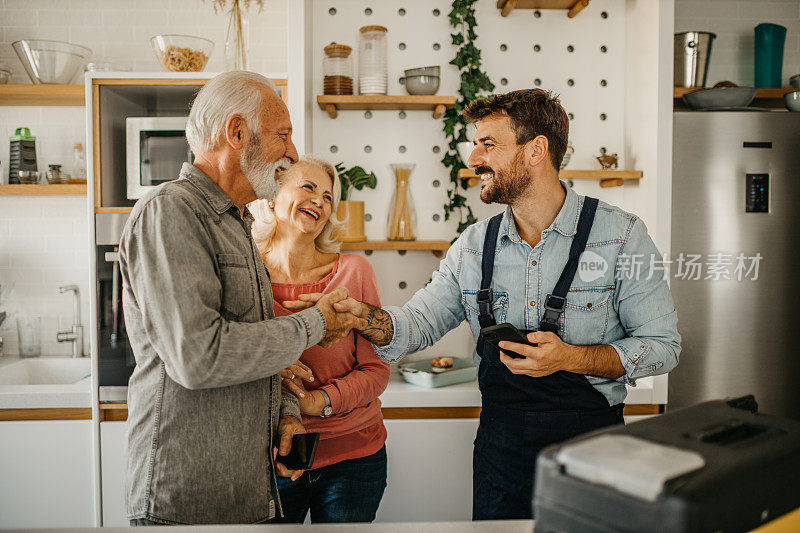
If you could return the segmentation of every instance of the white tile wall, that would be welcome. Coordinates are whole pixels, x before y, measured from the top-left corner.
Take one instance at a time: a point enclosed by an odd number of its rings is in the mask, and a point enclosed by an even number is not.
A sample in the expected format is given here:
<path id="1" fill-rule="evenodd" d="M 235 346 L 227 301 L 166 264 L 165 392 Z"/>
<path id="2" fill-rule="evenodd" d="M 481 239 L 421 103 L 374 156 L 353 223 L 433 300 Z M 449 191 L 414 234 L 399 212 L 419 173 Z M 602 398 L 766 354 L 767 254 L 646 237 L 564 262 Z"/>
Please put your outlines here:
<path id="1" fill-rule="evenodd" d="M 114 62 L 129 66 L 137 71 L 159 71 L 160 67 L 149 45 L 149 37 L 161 33 L 186 33 L 210 38 L 216 45 L 206 69 L 210 71 L 221 71 L 227 19 L 223 13 L 215 14 L 209 0 L 0 0 L 0 65 L 10 66 L 13 71 L 12 83 L 30 82 L 9 43 L 20 38 L 43 38 L 69 41 L 92 48 L 97 60 Z M 42 349 L 45 354 L 69 354 L 72 346 L 55 342 L 56 331 L 69 329 L 72 321 L 72 296 L 57 294 L 58 285 L 78 283 L 81 291 L 83 321 L 88 333 L 89 299 L 95 292 L 89 288 L 90 274 L 87 201 L 85 197 L 18 197 L 0 196 L 0 284 L 13 283 L 14 289 L 7 303 L 0 303 L 0 309 L 42 317 Z M 0 107 L 0 161 L 3 183 L 7 180 L 9 147 L 7 139 L 17 127 L 27 126 L 37 138 L 37 156 L 40 171 L 52 163 L 62 163 L 65 170 L 71 170 L 74 142 L 85 142 L 85 109 L 77 107 Z M 266 72 L 286 72 L 286 0 L 264 0 L 264 9 L 259 14 L 255 0 L 250 1 L 250 57 L 252 70 Z M 15 321 L 7 320 L 0 330 L 5 343 L 4 354 L 18 354 Z M 88 339 L 84 350 L 88 354 Z"/>
<path id="2" fill-rule="evenodd" d="M 724 0 L 703 1 L 693 0 L 675 0 L 675 31 L 709 31 L 715 33 L 717 37 L 713 44 L 707 84 L 711 86 L 718 81 L 729 80 L 741 85 L 752 86 L 754 82 L 754 29 L 759 23 L 766 22 L 778 24 L 788 28 L 784 49 L 783 76 L 783 86 L 788 86 L 788 78 L 800 72 L 800 0 L 756 0 L 746 1 Z"/>

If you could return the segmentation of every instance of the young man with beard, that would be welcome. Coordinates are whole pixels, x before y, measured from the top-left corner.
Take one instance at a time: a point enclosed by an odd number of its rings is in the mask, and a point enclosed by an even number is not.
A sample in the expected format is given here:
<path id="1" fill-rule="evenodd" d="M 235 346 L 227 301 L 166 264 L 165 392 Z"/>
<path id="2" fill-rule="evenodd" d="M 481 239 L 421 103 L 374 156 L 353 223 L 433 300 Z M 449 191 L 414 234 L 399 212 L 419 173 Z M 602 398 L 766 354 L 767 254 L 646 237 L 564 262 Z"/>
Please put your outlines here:
<path id="1" fill-rule="evenodd" d="M 299 477 L 274 460 L 273 447 L 288 454 L 293 434 L 305 432 L 296 398 L 282 390 L 279 372 L 297 362 L 303 351 L 318 343 L 326 348 L 345 336 L 358 321 L 351 315 L 334 311 L 332 304 L 348 295 L 342 288 L 319 300 L 313 308 L 275 319 L 270 281 L 250 234 L 253 218 L 245 205 L 258 198 L 273 197 L 277 190 L 275 174 L 297 160 L 287 108 L 268 79 L 250 72 L 228 72 L 211 79 L 199 92 L 190 111 L 186 133 L 195 161 L 182 167 L 180 177 L 155 189 L 135 203 L 119 243 L 125 321 L 136 363 L 128 388 L 128 463 L 126 478 L 128 516 L 132 525 L 250 523 L 268 521 L 280 510 L 275 475 Z"/>
<path id="2" fill-rule="evenodd" d="M 653 271 L 650 261 L 661 259 L 640 218 L 610 205 L 577 194 L 559 180 L 558 171 L 568 143 L 568 118 L 557 98 L 544 90 L 530 89 L 479 99 L 465 109 L 466 118 L 477 124 L 475 147 L 468 164 L 481 176 L 481 201 L 508 205 L 503 213 L 469 227 L 454 243 L 429 284 L 402 307 L 377 308 L 349 298 L 333 307 L 350 311 L 367 322 L 358 332 L 377 346 L 376 352 L 389 363 L 429 346 L 466 319 L 475 338 L 482 408 L 473 457 L 473 519 L 519 519 L 532 517 L 532 499 L 536 454 L 544 447 L 608 425 L 622 423 L 622 404 L 626 395 L 625 386 L 642 377 L 669 372 L 677 364 L 680 345 L 675 308 L 665 279 Z M 532 346 L 502 342 L 499 350 L 481 337 L 481 328 L 507 321 L 526 333 Z M 627 255 L 642 260 L 639 276 L 628 277 L 617 271 L 617 258 Z M 317 300 L 319 295 L 307 295 L 294 304 L 299 308 Z"/>

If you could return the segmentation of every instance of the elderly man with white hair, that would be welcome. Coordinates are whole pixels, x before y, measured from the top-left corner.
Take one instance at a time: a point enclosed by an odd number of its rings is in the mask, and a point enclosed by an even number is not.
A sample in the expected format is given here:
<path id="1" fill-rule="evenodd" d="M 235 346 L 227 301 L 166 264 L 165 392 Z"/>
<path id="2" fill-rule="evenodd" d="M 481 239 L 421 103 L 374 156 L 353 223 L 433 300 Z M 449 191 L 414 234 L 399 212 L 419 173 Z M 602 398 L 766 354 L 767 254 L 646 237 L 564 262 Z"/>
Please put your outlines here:
<path id="1" fill-rule="evenodd" d="M 250 235 L 253 218 L 245 205 L 256 199 L 273 197 L 277 189 L 275 175 L 297 160 L 288 110 L 269 79 L 250 72 L 228 72 L 210 80 L 194 99 L 185 134 L 196 160 L 182 167 L 179 178 L 162 185 L 139 200 L 133 208 L 121 238 L 120 251 L 125 322 L 136 361 L 128 392 L 128 459 L 126 482 L 128 516 L 132 525 L 266 522 L 281 512 L 275 475 L 298 477 L 274 459 L 274 448 L 288 454 L 293 434 L 305 432 L 297 399 L 282 389 L 280 371 L 297 362 L 303 351 L 314 345 L 330 346 L 346 335 L 357 322 L 353 315 L 335 312 L 331 304 L 348 296 L 345 288 L 332 292 L 314 307 L 289 316 L 275 318 L 269 277 Z"/>

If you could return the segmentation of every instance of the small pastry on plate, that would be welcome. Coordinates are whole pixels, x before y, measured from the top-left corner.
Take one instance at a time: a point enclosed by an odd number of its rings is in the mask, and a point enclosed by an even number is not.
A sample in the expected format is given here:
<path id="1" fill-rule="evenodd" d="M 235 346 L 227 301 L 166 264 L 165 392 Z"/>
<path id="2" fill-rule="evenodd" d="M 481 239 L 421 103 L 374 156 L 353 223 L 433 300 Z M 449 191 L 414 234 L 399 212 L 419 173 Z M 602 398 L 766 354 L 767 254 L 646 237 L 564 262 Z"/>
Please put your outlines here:
<path id="1" fill-rule="evenodd" d="M 437 357 L 432 360 L 431 364 L 431 368 L 432 372 L 436 373 L 440 373 L 452 369 L 453 365 L 453 359 L 449 357 Z"/>

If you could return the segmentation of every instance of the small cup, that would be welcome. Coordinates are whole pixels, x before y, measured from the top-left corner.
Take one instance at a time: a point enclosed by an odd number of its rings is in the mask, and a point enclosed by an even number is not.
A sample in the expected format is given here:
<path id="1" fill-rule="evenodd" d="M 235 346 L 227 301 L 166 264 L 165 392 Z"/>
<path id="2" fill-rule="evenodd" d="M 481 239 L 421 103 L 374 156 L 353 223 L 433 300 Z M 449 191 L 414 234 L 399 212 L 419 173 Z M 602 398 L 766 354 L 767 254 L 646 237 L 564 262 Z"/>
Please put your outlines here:
<path id="1" fill-rule="evenodd" d="M 41 356 L 41 319 L 37 316 L 17 316 L 17 328 L 19 343 L 19 354 L 20 358 L 29 358 Z"/>
<path id="2" fill-rule="evenodd" d="M 18 173 L 18 178 L 21 184 L 38 184 L 40 181 L 40 171 L 24 170 L 19 170 Z"/>

